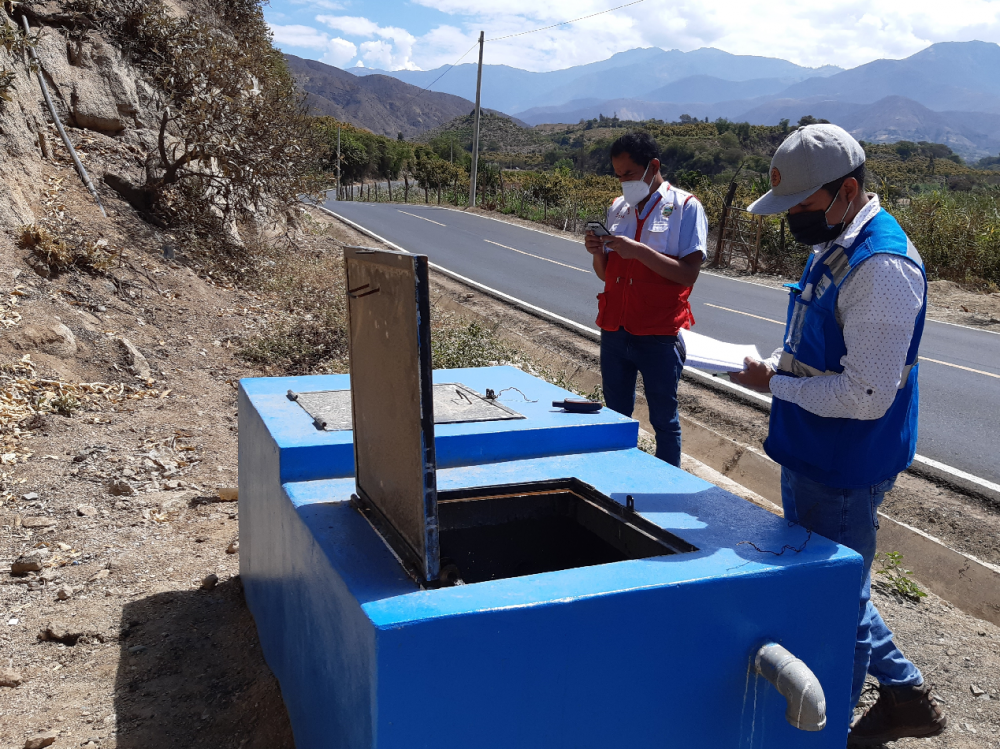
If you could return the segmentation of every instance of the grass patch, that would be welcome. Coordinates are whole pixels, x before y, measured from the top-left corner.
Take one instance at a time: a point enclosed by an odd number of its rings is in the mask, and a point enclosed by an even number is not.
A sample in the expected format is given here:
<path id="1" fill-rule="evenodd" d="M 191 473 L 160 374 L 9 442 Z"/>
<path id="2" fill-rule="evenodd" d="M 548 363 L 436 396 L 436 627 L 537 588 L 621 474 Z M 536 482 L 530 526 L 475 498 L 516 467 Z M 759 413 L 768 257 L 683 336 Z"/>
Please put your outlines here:
<path id="1" fill-rule="evenodd" d="M 432 310 L 432 368 L 437 369 L 484 367 L 508 364 L 517 366 L 525 359 L 517 349 L 502 339 L 499 330 L 499 325 L 485 326 L 477 322 L 468 322 L 457 316 L 449 313 L 435 314 L 436 310 Z"/>
<path id="2" fill-rule="evenodd" d="M 343 259 L 340 250 L 308 255 L 291 247 L 280 249 L 258 244 L 253 265 L 267 271 L 254 274 L 255 286 L 273 300 L 274 313 L 264 331 L 248 339 L 237 353 L 239 357 L 262 368 L 269 375 L 294 375 L 344 373 L 348 371 L 348 341 Z"/>

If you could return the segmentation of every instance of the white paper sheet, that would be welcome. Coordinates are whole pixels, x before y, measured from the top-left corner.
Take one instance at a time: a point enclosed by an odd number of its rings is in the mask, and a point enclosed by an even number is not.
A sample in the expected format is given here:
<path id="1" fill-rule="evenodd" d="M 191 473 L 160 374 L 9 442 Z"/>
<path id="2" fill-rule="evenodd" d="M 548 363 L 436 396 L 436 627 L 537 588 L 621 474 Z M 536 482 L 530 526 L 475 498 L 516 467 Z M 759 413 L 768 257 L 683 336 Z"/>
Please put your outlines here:
<path id="1" fill-rule="evenodd" d="M 681 330 L 680 335 L 685 345 L 687 354 L 686 365 L 695 368 L 715 373 L 743 371 L 744 367 L 744 358 L 749 357 L 760 360 L 759 352 L 754 345 L 731 344 L 688 330 Z"/>

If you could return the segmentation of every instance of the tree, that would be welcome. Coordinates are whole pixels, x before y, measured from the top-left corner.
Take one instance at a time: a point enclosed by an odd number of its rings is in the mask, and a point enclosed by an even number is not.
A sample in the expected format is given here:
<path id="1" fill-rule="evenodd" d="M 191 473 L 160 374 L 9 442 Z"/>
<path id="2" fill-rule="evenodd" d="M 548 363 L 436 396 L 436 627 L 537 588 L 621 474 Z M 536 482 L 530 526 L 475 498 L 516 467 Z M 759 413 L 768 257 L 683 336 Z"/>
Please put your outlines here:
<path id="1" fill-rule="evenodd" d="M 568 185 L 564 177 L 558 174 L 536 174 L 531 177 L 526 186 L 533 199 L 543 203 L 543 218 L 547 218 L 547 210 L 549 206 L 557 207 L 565 200 L 568 190 Z"/>
<path id="2" fill-rule="evenodd" d="M 439 205 L 441 201 L 441 190 L 457 179 L 458 168 L 438 156 L 435 152 L 428 148 L 420 147 L 414 152 L 414 174 L 425 193 L 425 203 L 429 203 L 429 189 L 436 189 Z"/>
<path id="3" fill-rule="evenodd" d="M 907 161 L 911 156 L 919 152 L 919 147 L 916 143 L 904 140 L 896 143 L 894 149 L 903 161 Z"/>
<path id="4" fill-rule="evenodd" d="M 125 49 L 139 58 L 164 91 L 156 149 L 147 159 L 145 182 L 138 190 L 119 178 L 122 194 L 145 215 L 159 222 L 193 225 L 214 214 L 224 220 L 253 218 L 256 214 L 274 211 L 312 189 L 325 148 L 299 98 L 295 83 L 280 53 L 274 49 L 257 3 L 238 0 L 219 11 L 227 21 L 241 26 L 239 35 L 225 33 L 198 15 L 176 20 L 165 8 L 131 8 L 119 18 L 112 9 L 99 12 L 95 24 L 138 46 Z M 117 26 L 131 23 L 130 36 Z"/>
<path id="5" fill-rule="evenodd" d="M 929 170 L 930 174 L 935 174 L 936 166 L 936 159 L 941 158 L 948 159 L 953 153 L 952 149 L 944 144 L 921 142 L 919 145 L 919 152 L 929 159 Z"/>

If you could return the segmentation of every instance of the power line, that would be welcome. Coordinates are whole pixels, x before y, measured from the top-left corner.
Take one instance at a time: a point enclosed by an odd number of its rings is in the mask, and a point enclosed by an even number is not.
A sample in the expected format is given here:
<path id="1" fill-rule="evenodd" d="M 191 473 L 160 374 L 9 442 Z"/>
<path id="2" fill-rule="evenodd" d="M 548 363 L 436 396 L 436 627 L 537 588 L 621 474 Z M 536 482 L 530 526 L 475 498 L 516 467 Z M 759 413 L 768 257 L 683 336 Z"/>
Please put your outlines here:
<path id="1" fill-rule="evenodd" d="M 645 2 L 645 0 L 632 0 L 632 1 L 609 9 L 547 26 L 485 40 L 487 42 L 493 42 L 530 34 L 578 22 L 609 13 Z M 454 63 L 446 68 L 435 80 L 412 96 L 403 106 L 410 104 L 413 100 L 429 90 L 443 77 L 460 63 L 480 42 L 477 41 Z"/>
<path id="2" fill-rule="evenodd" d="M 486 40 L 488 42 L 494 42 L 550 29 L 584 20 L 605 14 L 644 2 L 646 0 L 632 0 L 634 1 L 605 10 L 562 22 L 531 30 L 507 35 Z"/>
<path id="3" fill-rule="evenodd" d="M 403 106 L 406 106 L 423 93 L 430 90 L 430 88 L 434 85 L 446 74 L 460 63 L 479 43 L 478 39 L 456 62 L 446 68 L 435 80 L 412 96 Z"/>

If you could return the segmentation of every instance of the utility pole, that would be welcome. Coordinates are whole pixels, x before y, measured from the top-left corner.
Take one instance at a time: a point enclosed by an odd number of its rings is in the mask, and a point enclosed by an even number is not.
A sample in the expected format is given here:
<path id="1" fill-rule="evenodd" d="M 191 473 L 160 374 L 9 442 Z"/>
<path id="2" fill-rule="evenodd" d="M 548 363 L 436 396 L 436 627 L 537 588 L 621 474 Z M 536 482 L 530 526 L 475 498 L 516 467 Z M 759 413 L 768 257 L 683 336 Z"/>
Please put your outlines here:
<path id="1" fill-rule="evenodd" d="M 336 199 L 340 201 L 341 181 L 341 126 L 338 126 L 337 155 L 337 182 Z"/>
<path id="2" fill-rule="evenodd" d="M 484 32 L 481 31 L 479 39 L 479 56 L 475 110 L 474 131 L 472 161 L 470 179 L 470 192 L 469 207 L 475 206 L 476 198 L 476 188 L 479 150 L 481 89 L 484 40 Z"/>

